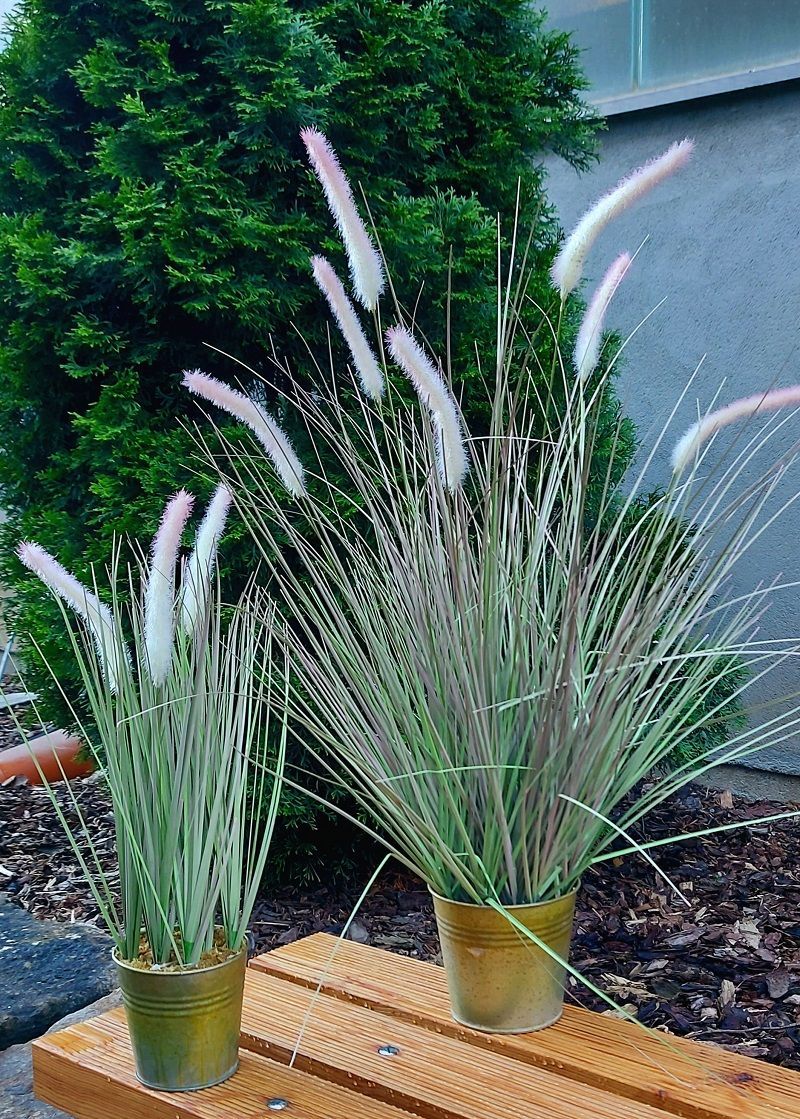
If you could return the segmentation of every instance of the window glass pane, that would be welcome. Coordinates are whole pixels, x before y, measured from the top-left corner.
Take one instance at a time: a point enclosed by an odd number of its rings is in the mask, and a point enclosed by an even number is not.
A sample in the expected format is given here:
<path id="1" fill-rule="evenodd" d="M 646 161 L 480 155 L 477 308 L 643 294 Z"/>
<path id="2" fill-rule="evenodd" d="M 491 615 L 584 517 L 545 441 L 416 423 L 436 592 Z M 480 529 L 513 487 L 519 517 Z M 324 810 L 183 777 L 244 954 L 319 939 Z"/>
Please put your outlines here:
<path id="1" fill-rule="evenodd" d="M 592 97 L 599 100 L 630 92 L 633 54 L 632 31 L 632 0 L 551 0 L 546 5 L 552 24 L 560 29 L 573 32 L 577 45 L 582 48 L 581 63 L 590 82 Z"/>
<path id="2" fill-rule="evenodd" d="M 739 73 L 800 59 L 800 0 L 647 0 L 643 0 L 641 87 L 651 88 L 696 80 L 705 77 Z"/>

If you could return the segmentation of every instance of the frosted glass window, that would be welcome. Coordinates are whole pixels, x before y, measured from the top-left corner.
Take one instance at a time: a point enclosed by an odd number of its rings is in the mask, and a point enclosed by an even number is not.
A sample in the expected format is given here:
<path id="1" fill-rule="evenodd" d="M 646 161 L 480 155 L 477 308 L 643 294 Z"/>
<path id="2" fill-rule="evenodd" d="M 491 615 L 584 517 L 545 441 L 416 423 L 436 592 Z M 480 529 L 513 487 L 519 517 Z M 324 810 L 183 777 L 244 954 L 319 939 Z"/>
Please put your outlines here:
<path id="1" fill-rule="evenodd" d="M 551 25 L 573 32 L 591 88 L 592 99 L 610 108 L 616 100 L 632 102 L 636 96 L 663 91 L 651 104 L 699 94 L 705 82 L 708 91 L 737 88 L 782 79 L 800 74 L 800 0 L 552 0 L 547 4 Z"/>
<path id="2" fill-rule="evenodd" d="M 730 74 L 777 65 L 797 59 L 800 55 L 800 2 L 795 0 L 653 0 L 644 0 L 642 35 L 642 69 L 640 81 L 643 86 L 654 86 L 696 80 L 702 77 Z"/>
<path id="3" fill-rule="evenodd" d="M 582 51 L 581 64 L 592 87 L 592 94 L 600 100 L 630 91 L 633 79 L 634 42 L 633 37 L 632 0 L 555 0 L 548 5 L 551 22 L 560 29 L 573 32 L 575 41 Z"/>

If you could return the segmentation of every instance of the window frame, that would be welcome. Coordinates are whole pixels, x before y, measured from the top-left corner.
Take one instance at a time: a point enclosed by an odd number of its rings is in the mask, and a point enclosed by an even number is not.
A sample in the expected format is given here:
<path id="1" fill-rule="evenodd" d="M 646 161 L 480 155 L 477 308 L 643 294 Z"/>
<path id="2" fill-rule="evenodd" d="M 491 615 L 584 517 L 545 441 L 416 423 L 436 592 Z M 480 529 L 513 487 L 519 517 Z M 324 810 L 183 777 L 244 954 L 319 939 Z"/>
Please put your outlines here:
<path id="1" fill-rule="evenodd" d="M 606 98 L 593 98 L 590 91 L 588 100 L 606 116 L 610 116 L 637 110 L 667 105 L 709 96 L 784 82 L 800 78 L 800 60 L 792 62 L 723 75 L 719 75 L 652 89 L 638 90 Z"/>

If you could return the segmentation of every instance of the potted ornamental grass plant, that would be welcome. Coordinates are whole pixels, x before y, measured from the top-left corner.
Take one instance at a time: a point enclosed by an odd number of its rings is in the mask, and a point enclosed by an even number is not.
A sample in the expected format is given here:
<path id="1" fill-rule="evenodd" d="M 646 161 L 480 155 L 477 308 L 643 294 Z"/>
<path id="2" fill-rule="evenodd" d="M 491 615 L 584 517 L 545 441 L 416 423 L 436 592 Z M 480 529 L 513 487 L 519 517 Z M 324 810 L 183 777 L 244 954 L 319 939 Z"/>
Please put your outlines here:
<path id="1" fill-rule="evenodd" d="M 479 357 L 492 397 L 491 423 L 484 434 L 467 432 L 445 370 L 415 333 L 414 318 L 397 301 L 383 309 L 384 269 L 335 154 L 321 134 L 307 129 L 304 140 L 347 249 L 355 300 L 375 315 L 376 341 L 370 344 L 357 307 L 327 260 L 313 258 L 313 272 L 346 341 L 356 392 L 336 388 L 332 358 L 318 364 L 319 388 L 285 393 L 307 420 L 311 446 L 336 455 L 338 478 L 301 459 L 264 403 L 251 369 L 245 394 L 198 370 L 184 375 L 188 390 L 243 420 L 254 436 L 253 448 L 225 447 L 238 504 L 263 554 L 281 607 L 291 662 L 290 712 L 293 725 L 332 781 L 349 789 L 397 857 L 426 881 L 433 897 L 455 1019 L 486 1031 L 520 1032 L 542 1028 L 560 1017 L 577 887 L 586 871 L 620 844 L 652 857 L 630 834 L 647 813 L 691 779 L 780 741 L 798 724 L 798 708 L 734 732 L 724 747 L 711 747 L 676 767 L 663 765 L 683 743 L 724 716 L 727 705 L 799 648 L 792 642 L 760 642 L 757 625 L 772 587 L 742 595 L 729 589 L 738 560 L 777 515 L 772 501 L 799 450 L 771 456 L 769 445 L 788 416 L 772 415 L 721 442 L 711 438 L 728 423 L 800 405 L 800 387 L 760 394 L 701 416 L 674 448 L 672 477 L 661 493 L 643 503 L 646 475 L 666 430 L 629 486 L 620 488 L 613 449 L 606 477 L 597 484 L 590 471 L 603 397 L 613 362 L 598 366 L 607 305 L 632 263 L 627 254 L 616 259 L 591 299 L 573 349 L 565 353 L 561 318 L 595 238 L 616 214 L 686 162 L 692 146 L 685 140 L 622 182 L 585 216 L 554 261 L 552 306 L 535 308 L 539 326 L 559 342 L 544 393 L 526 300 L 527 250 L 515 249 L 498 284 L 497 352 Z M 263 467 L 265 456 L 296 500 L 288 505 Z M 741 680 L 741 657 L 750 664 L 747 684 Z"/>
<path id="2" fill-rule="evenodd" d="M 177 589 L 175 577 L 180 541 L 193 504 L 190 494 L 180 490 L 168 504 L 149 557 L 123 571 L 118 548 L 110 570 L 110 602 L 102 601 L 97 588 L 87 589 L 40 547 L 26 542 L 18 554 L 60 600 L 83 683 L 89 718 L 81 729 L 109 791 L 115 823 L 120 892 L 116 897 L 72 788 L 67 784 L 69 805 L 78 813 L 79 828 L 71 828 L 51 788 L 51 796 L 111 937 L 139 1080 L 151 1087 L 171 1091 L 199 1089 L 227 1079 L 237 1068 L 248 924 L 266 860 L 278 804 L 285 733 L 271 773 L 260 764 L 270 708 L 280 709 L 271 654 L 270 615 L 262 593 L 251 586 L 235 606 L 223 609 L 214 573 L 217 545 L 230 505 L 230 493 L 221 485 L 212 498 Z"/>

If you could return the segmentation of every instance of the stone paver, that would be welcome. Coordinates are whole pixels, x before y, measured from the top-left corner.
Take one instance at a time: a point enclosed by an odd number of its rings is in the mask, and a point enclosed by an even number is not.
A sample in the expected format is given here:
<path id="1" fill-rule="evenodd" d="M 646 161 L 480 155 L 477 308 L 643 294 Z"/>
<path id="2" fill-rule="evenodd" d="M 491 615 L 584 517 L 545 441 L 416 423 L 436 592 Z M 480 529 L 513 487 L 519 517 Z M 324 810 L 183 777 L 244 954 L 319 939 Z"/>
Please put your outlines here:
<path id="1" fill-rule="evenodd" d="M 33 1094 L 31 1043 L 14 1046 L 0 1053 L 0 1118 L 5 1119 L 69 1119 L 64 1113 L 36 1099 Z M 98 1001 L 68 1016 L 51 1027 L 50 1033 L 80 1021 L 84 1021 L 119 1005 L 120 1001 L 119 991 L 115 991 Z"/>
<path id="2" fill-rule="evenodd" d="M 111 958 L 111 941 L 107 935 L 88 925 L 36 920 L 23 910 L 2 899 L 0 894 L 0 1050 L 41 1035 L 55 1022 L 101 998 L 115 986 L 115 973 Z"/>

